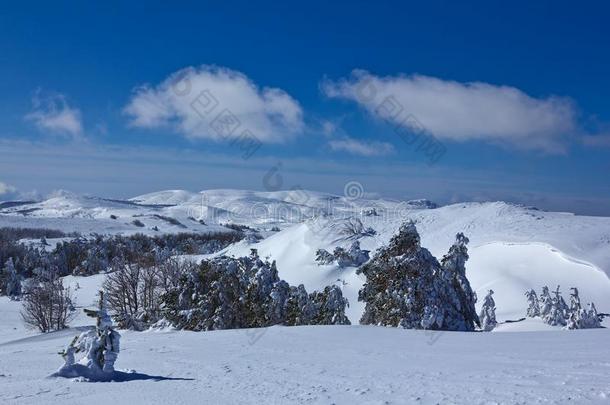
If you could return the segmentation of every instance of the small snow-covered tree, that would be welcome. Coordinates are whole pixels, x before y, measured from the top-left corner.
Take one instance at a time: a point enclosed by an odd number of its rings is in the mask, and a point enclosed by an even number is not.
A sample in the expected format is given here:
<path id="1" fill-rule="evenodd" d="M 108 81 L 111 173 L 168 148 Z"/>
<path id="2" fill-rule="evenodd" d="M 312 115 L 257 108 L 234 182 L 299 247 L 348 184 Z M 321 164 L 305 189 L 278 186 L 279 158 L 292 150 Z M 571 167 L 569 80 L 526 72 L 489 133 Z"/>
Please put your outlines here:
<path id="1" fill-rule="evenodd" d="M 318 249 L 316 252 L 316 262 L 320 265 L 326 265 L 331 264 L 333 263 L 335 259 L 333 255 L 331 253 L 324 249 Z"/>
<path id="2" fill-rule="evenodd" d="M 578 291 L 578 289 L 572 286 L 570 296 L 570 305 L 569 314 L 566 327 L 568 329 L 580 329 L 583 325 L 583 320 L 582 318 L 583 312 L 586 317 L 586 312 L 582 311 L 582 308 Z"/>
<path id="3" fill-rule="evenodd" d="M 470 331 L 474 330 L 475 326 L 480 326 L 479 318 L 476 312 L 475 306 L 477 299 L 476 293 L 472 289 L 470 283 L 466 276 L 466 270 L 465 263 L 469 258 L 467 245 L 470 240 L 462 233 L 457 233 L 455 241 L 446 255 L 441 260 L 441 270 L 440 275 L 446 283 L 446 289 L 448 292 L 444 299 L 452 303 L 454 311 L 445 316 L 445 328 L 451 330 L 457 330 Z"/>
<path id="4" fill-rule="evenodd" d="M 117 359 L 120 348 L 120 334 L 113 329 L 112 321 L 110 316 L 107 311 L 105 297 L 103 291 L 99 291 L 99 295 L 98 310 L 89 310 L 85 309 L 85 313 L 91 317 L 96 318 L 96 327 L 80 334 L 60 353 L 64 359 L 64 364 L 55 375 L 66 377 L 70 377 L 83 376 L 83 367 L 87 369 L 86 376 L 93 377 L 103 377 L 114 372 L 114 365 Z M 77 355 L 81 356 L 77 360 Z"/>
<path id="5" fill-rule="evenodd" d="M 566 328 L 569 329 L 576 329 L 597 328 L 601 327 L 600 320 L 595 305 L 592 303 L 589 304 L 589 308 L 588 310 L 582 307 L 579 295 L 578 289 L 573 287 L 571 290 L 571 296 L 569 312 Z"/>
<path id="6" fill-rule="evenodd" d="M 585 324 L 586 328 L 600 328 L 601 324 L 599 316 L 595 306 L 593 302 L 589 304 L 589 309 L 587 312 L 587 319 Z"/>
<path id="7" fill-rule="evenodd" d="M 318 310 L 312 301 L 303 284 L 301 284 L 297 287 L 291 286 L 289 296 L 286 305 L 286 316 L 285 325 L 289 326 L 308 325 L 312 324 Z"/>
<path id="8" fill-rule="evenodd" d="M 326 265 L 336 262 L 339 267 L 358 267 L 360 266 L 369 260 L 369 250 L 361 250 L 359 241 L 357 240 L 352 242 L 348 251 L 341 247 L 336 247 L 332 254 L 324 249 L 317 250 L 316 255 L 316 260 L 319 265 Z"/>
<path id="9" fill-rule="evenodd" d="M 569 309 L 563 298 L 559 289 L 560 286 L 557 286 L 557 288 L 554 292 L 554 296 L 551 301 L 550 309 L 547 314 L 543 318 L 543 320 L 550 325 L 555 326 L 566 326 L 566 319 Z"/>
<path id="10" fill-rule="evenodd" d="M 313 322 L 317 325 L 350 325 L 350 322 L 345 314 L 346 307 L 350 306 L 347 299 L 343 297 L 341 290 L 337 285 L 331 285 L 333 286 L 328 286 L 321 292 L 315 292 L 311 294 L 311 298 L 314 304 L 317 308 L 317 314 Z"/>
<path id="11" fill-rule="evenodd" d="M 495 306 L 495 302 L 492 296 L 494 293 L 494 291 L 490 289 L 488 293 L 484 299 L 483 303 L 479 317 L 481 324 L 481 328 L 485 331 L 490 331 L 494 329 L 497 324 L 495 313 L 496 308 Z"/>
<path id="12" fill-rule="evenodd" d="M 527 291 L 526 290 L 525 294 L 527 298 L 528 302 L 527 316 L 530 317 L 535 317 L 540 316 L 540 304 L 536 293 L 535 290 L 531 289 Z"/>
<path id="13" fill-rule="evenodd" d="M 550 294 L 547 286 L 542 286 L 542 292 L 539 298 L 539 313 L 542 318 L 545 319 L 547 318 L 550 312 L 553 305 L 553 301 Z"/>
<path id="14" fill-rule="evenodd" d="M 2 279 L 4 281 L 4 285 L 0 287 L 2 287 L 3 291 L 9 298 L 14 299 L 21 295 L 21 278 L 17 272 L 14 263 L 12 256 L 6 262 L 3 270 Z"/>
<path id="15" fill-rule="evenodd" d="M 342 263 L 339 259 L 338 263 L 340 267 L 346 267 L 350 266 L 355 267 L 359 267 L 370 259 L 369 252 L 368 250 L 362 250 L 360 247 L 360 242 L 356 240 L 351 245 L 347 252 L 349 259 L 346 263 Z"/>

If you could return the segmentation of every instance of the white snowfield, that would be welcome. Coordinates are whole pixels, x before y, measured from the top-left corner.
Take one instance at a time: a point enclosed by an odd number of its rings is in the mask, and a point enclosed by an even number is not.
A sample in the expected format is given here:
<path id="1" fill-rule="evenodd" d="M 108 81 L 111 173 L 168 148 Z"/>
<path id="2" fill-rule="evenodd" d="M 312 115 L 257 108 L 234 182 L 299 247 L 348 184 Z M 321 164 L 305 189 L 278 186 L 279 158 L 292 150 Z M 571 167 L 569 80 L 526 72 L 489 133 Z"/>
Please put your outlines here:
<path id="1" fill-rule="evenodd" d="M 117 369 L 137 369 L 130 380 L 118 383 L 91 383 L 45 378 L 63 363 L 57 352 L 93 320 L 80 315 L 71 329 L 44 335 L 25 330 L 19 318 L 20 304 L 0 296 L 0 403 L 96 403 L 135 404 L 158 403 L 275 403 L 368 404 L 443 403 L 610 403 L 610 333 L 608 329 L 564 331 L 535 319 L 501 324 L 491 333 L 431 332 L 357 326 L 364 307 L 356 298 L 364 280 L 353 267 L 319 266 L 315 261 L 316 250 L 348 246 L 356 239 L 372 253 L 387 242 L 404 220 L 414 219 L 424 245 L 439 259 L 448 251 L 458 231 L 470 238 L 467 276 L 480 297 L 493 288 L 499 322 L 526 317 L 526 289 L 560 286 L 567 300 L 570 287 L 578 287 L 583 303 L 594 301 L 599 312 L 610 314 L 610 218 L 548 212 L 501 202 L 456 204 L 437 208 L 425 200 L 406 202 L 362 198 L 354 199 L 307 191 L 258 192 L 231 190 L 211 190 L 196 194 L 181 190 L 159 192 L 120 201 L 62 193 L 43 202 L 0 207 L 0 226 L 45 227 L 71 232 L 115 234 L 181 232 L 228 232 L 221 224 L 234 223 L 256 228 L 264 239 L 256 243 L 244 240 L 216 254 L 241 256 L 256 248 L 261 256 L 276 260 L 280 276 L 293 285 L 303 283 L 310 292 L 336 282 L 351 303 L 347 313 L 354 326 L 271 327 L 266 329 L 206 332 L 123 332 Z M 69 276 L 65 281 L 76 288 L 78 307 L 91 307 L 104 275 L 83 278 Z M 351 232 L 360 220 L 360 232 L 372 227 L 375 235 Z M 137 218 L 144 226 L 133 225 Z"/>
<path id="2" fill-rule="evenodd" d="M 78 331 L 68 330 L 6 343 L 0 345 L 0 403 L 7 404 L 282 404 L 301 403 L 330 404 L 459 404 L 608 403 L 610 396 L 610 351 L 608 330 L 583 330 L 570 333 L 531 332 L 525 333 L 434 333 L 390 328 L 355 326 L 318 326 L 314 327 L 275 327 L 259 330 L 237 330 L 206 332 L 122 332 L 122 349 L 115 367 L 134 370 L 133 380 L 111 383 L 79 382 L 61 378 L 44 378 L 63 363 L 57 353 Z"/>

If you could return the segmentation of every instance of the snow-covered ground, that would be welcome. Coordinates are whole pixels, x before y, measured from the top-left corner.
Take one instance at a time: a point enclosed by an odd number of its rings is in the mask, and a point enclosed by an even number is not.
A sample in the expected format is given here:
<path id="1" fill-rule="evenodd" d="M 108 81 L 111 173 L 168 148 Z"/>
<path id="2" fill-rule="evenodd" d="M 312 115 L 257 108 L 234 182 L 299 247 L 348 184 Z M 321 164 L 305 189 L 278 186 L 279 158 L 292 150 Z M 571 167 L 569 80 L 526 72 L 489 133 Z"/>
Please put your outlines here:
<path id="1" fill-rule="evenodd" d="M 78 331 L 68 330 L 0 344 L 0 402 L 8 404 L 148 404 L 152 403 L 261 404 L 313 403 L 318 404 L 456 404 L 607 403 L 610 399 L 610 345 L 610 332 L 606 329 L 559 333 L 545 332 L 510 333 L 434 333 L 390 328 L 353 326 L 275 327 L 259 330 L 237 330 L 206 332 L 123 332 L 122 349 L 116 366 L 120 369 L 135 370 L 132 381 L 112 383 L 87 383 L 58 378 L 45 378 L 63 363 L 57 353 Z"/>
<path id="2" fill-rule="evenodd" d="M 123 332 L 122 350 L 116 367 L 165 378 L 151 378 L 134 372 L 134 380 L 120 383 L 84 383 L 44 378 L 62 364 L 57 352 L 82 328 L 93 323 L 82 315 L 72 323 L 74 329 L 43 335 L 24 329 L 19 317 L 20 304 L 0 296 L 0 402 L 13 403 L 147 403 L 156 402 L 191 403 L 529 403 L 610 401 L 610 332 L 606 330 L 563 331 L 534 319 L 499 325 L 493 333 L 436 333 L 372 327 L 274 327 L 269 329 L 207 332 Z M 425 201 L 404 202 L 375 199 L 353 199 L 308 191 L 267 193 L 235 190 L 211 190 L 196 194 L 180 190 L 159 192 L 120 201 L 62 193 L 46 201 L 0 208 L 0 226 L 41 227 L 87 233 L 227 232 L 221 224 L 234 223 L 255 227 L 264 238 L 257 243 L 243 240 L 217 254 L 241 256 L 256 248 L 261 256 L 276 260 L 280 276 L 291 284 L 304 284 L 310 292 L 336 282 L 350 302 L 348 317 L 356 326 L 364 308 L 356 296 L 364 281 L 355 268 L 316 264 L 315 250 L 349 246 L 357 238 L 362 248 L 373 251 L 386 243 L 404 220 L 415 219 L 424 246 L 439 258 L 447 252 L 457 232 L 464 232 L 470 239 L 467 275 L 480 298 L 490 288 L 494 290 L 499 322 L 524 318 L 527 304 L 523 291 L 548 285 L 552 291 L 559 284 L 566 298 L 570 287 L 578 287 L 583 302 L 595 301 L 599 312 L 610 313 L 610 218 L 577 216 L 572 214 L 548 212 L 501 202 L 456 204 L 437 208 Z M 80 307 L 93 307 L 94 297 L 105 276 L 68 277 Z M 344 232 L 356 218 L 375 231 L 375 235 L 357 236 Z M 377 215 L 362 215 L 374 208 Z M 133 225 L 137 218 L 146 226 Z"/>

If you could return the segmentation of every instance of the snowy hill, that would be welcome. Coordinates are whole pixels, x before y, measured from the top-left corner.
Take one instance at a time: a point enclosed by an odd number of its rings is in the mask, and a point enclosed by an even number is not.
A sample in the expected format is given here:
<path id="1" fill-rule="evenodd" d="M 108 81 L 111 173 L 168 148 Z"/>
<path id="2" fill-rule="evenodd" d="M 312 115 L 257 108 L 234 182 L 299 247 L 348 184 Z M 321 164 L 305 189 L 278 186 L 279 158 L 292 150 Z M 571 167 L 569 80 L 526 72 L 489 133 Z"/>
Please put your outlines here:
<path id="1" fill-rule="evenodd" d="M 74 291 L 78 313 L 70 329 L 44 334 L 25 329 L 20 318 L 21 303 L 0 296 L 0 402 L 7 404 L 109 402 L 120 404 L 163 402 L 182 403 L 365 403 L 376 404 L 431 403 L 585 403 L 607 402 L 610 395 L 607 379 L 610 353 L 608 329 L 565 331 L 535 318 L 513 323 L 504 321 L 523 318 L 526 308 L 525 289 L 561 285 L 565 296 L 569 287 L 578 286 L 583 302 L 594 301 L 600 312 L 610 312 L 610 219 L 549 212 L 501 202 L 457 204 L 441 207 L 425 200 L 400 202 L 380 199 L 355 199 L 314 192 L 258 192 L 234 190 L 211 190 L 200 193 L 172 190 L 118 200 L 61 193 L 45 201 L 2 204 L 0 208 L 0 226 L 44 227 L 71 232 L 112 234 L 200 232 L 229 232 L 225 224 L 247 225 L 264 238 L 260 240 L 244 239 L 215 254 L 247 256 L 252 248 L 277 261 L 280 277 L 292 284 L 304 283 L 309 292 L 333 283 L 339 285 L 350 302 L 347 314 L 355 326 L 311 326 L 195 332 L 165 330 L 140 332 L 123 331 L 117 368 L 126 372 L 123 382 L 115 384 L 77 382 L 67 379 L 46 378 L 63 363 L 58 353 L 76 335 L 94 324 L 81 310 L 92 306 L 106 275 L 83 277 L 67 276 L 63 281 Z M 357 239 L 363 249 L 373 251 L 386 244 L 404 220 L 415 219 L 424 246 L 439 258 L 446 253 L 459 231 L 470 237 L 467 276 L 481 299 L 488 289 L 494 289 L 499 324 L 493 333 L 436 332 L 357 326 L 364 307 L 356 298 L 364 280 L 352 266 L 320 265 L 315 261 L 317 249 L 347 248 Z M 189 256 L 197 260 L 207 256 Z"/>
<path id="2" fill-rule="evenodd" d="M 315 252 L 319 249 L 333 250 L 336 246 L 347 248 L 353 240 L 359 240 L 363 249 L 374 251 L 388 242 L 403 221 L 413 218 L 422 237 L 422 245 L 439 258 L 446 253 L 458 232 L 464 232 L 470 240 L 467 274 L 480 297 L 490 288 L 494 289 L 500 320 L 521 318 L 525 312 L 526 302 L 523 292 L 530 287 L 538 290 L 544 285 L 554 288 L 560 283 L 565 294 L 571 286 L 578 286 L 584 301 L 595 301 L 601 313 L 610 311 L 610 218 L 579 216 L 567 213 L 544 212 L 532 208 L 501 202 L 479 203 L 463 203 L 440 207 L 427 200 L 399 201 L 348 197 L 303 190 L 293 191 L 261 192 L 238 190 L 209 190 L 197 193 L 180 190 L 169 190 L 134 197 L 128 200 L 112 200 L 96 197 L 78 196 L 64 192 L 42 202 L 7 205 L 0 209 L 0 226 L 43 227 L 85 233 L 131 234 L 136 233 L 219 232 L 228 231 L 222 224 L 231 223 L 244 225 L 257 229 L 264 238 L 261 242 L 243 241 L 229 247 L 220 253 L 238 256 L 246 255 L 252 247 L 258 249 L 262 257 L 268 256 L 277 261 L 280 276 L 292 284 L 303 284 L 310 290 L 319 289 L 331 283 L 339 284 L 351 303 L 347 316 L 356 324 L 363 309 L 356 296 L 364 280 L 355 274 L 355 268 L 340 268 L 334 265 L 319 266 L 315 261 Z M 374 235 L 353 234 L 350 225 L 360 220 L 363 229 L 372 227 Z"/>

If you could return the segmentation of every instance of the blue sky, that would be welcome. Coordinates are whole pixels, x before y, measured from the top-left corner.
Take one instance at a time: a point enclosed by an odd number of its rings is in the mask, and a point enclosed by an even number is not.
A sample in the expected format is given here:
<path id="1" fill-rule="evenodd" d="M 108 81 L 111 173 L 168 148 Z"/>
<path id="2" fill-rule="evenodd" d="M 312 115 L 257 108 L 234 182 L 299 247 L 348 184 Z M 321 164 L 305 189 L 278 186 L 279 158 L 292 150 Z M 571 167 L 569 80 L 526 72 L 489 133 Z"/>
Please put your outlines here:
<path id="1" fill-rule="evenodd" d="M 0 25 L 0 200 L 50 192 L 56 189 L 114 197 L 126 197 L 163 189 L 245 188 L 249 189 L 300 188 L 342 193 L 345 182 L 359 181 L 368 193 L 397 198 L 429 198 L 439 202 L 505 200 L 585 214 L 610 215 L 610 113 L 606 96 L 610 89 L 610 30 L 606 20 L 610 7 L 602 1 L 576 5 L 572 2 L 470 2 L 309 2 L 284 4 L 228 1 L 140 4 L 65 2 L 54 4 L 30 2 L 1 6 Z M 240 122 L 235 130 L 212 124 L 224 110 Z M 202 114 L 203 102 L 213 100 L 214 110 Z M 269 172 L 281 175 L 281 181 L 269 186 Z"/>

